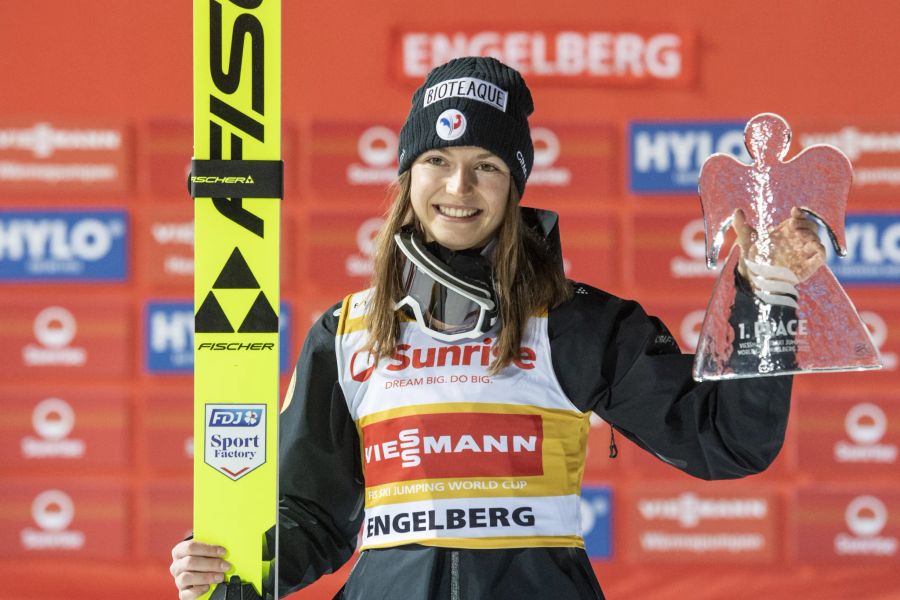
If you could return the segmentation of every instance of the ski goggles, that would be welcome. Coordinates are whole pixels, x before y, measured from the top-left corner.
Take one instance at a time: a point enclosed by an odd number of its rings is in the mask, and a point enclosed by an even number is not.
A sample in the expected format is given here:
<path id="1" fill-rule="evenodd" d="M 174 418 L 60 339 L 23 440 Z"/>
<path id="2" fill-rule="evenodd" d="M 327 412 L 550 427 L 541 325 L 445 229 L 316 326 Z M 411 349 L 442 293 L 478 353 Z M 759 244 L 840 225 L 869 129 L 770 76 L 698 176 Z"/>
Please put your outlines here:
<path id="1" fill-rule="evenodd" d="M 447 342 L 476 338 L 489 331 L 497 319 L 498 311 L 491 286 L 457 274 L 445 263 L 431 253 L 412 229 L 405 229 L 394 235 L 395 242 L 406 258 L 402 273 L 401 289 L 404 296 L 395 306 L 395 310 L 407 306 L 412 312 L 420 329 L 433 338 Z"/>

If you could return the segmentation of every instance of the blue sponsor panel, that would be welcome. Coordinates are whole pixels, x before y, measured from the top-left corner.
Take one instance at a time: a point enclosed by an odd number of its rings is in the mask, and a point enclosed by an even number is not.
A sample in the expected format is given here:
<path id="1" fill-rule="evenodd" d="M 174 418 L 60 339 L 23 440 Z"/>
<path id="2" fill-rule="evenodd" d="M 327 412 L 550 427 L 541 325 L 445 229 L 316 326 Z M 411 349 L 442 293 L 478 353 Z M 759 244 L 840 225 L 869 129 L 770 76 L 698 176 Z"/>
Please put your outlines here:
<path id="1" fill-rule="evenodd" d="M 683 194 L 696 195 L 700 169 L 708 157 L 715 153 L 729 154 L 747 164 L 751 161 L 744 144 L 744 128 L 747 121 L 672 121 L 668 122 L 636 121 L 629 123 L 629 180 L 630 192 L 637 195 L 662 194 Z"/>
<path id="2" fill-rule="evenodd" d="M 820 237 L 825 243 L 828 254 L 828 266 L 843 285 L 900 285 L 900 213 L 889 213 L 885 214 L 847 214 L 845 220 L 845 236 L 848 254 L 844 257 L 837 256 L 828 240 L 828 236 L 822 227 L 820 231 Z"/>
<path id="3" fill-rule="evenodd" d="M 0 210 L 0 281 L 95 281 L 99 282 L 124 281 L 127 276 L 127 216 L 124 210 L 82 211 L 48 210 L 41 211 Z"/>
<path id="4" fill-rule="evenodd" d="M 583 486 L 581 500 L 581 522 L 586 551 L 590 559 L 610 559 L 612 555 L 612 492 L 610 488 L 605 486 Z"/>
<path id="5" fill-rule="evenodd" d="M 189 301 L 150 301 L 145 308 L 145 369 L 152 374 L 188 374 L 193 371 L 194 361 L 193 341 L 194 337 L 194 322 L 193 303 Z M 279 332 L 279 371 L 283 374 L 288 372 L 292 367 L 289 360 L 292 342 L 290 332 L 291 308 L 283 302 L 280 307 Z"/>

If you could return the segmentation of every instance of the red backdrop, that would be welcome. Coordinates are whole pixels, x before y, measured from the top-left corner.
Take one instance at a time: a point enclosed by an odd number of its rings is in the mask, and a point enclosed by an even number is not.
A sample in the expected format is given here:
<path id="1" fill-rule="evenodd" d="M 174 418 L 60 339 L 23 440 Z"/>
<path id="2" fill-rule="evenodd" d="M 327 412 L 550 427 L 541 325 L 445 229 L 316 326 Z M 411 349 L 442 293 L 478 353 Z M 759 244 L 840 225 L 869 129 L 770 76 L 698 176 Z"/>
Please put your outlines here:
<path id="1" fill-rule="evenodd" d="M 897 451 L 900 440 L 900 316 L 895 298 L 900 274 L 900 90 L 893 78 L 900 55 L 894 0 L 736 3 L 698 0 L 641 2 L 465 0 L 442 6 L 405 2 L 332 3 L 284 0 L 283 99 L 285 164 L 283 298 L 290 312 L 287 365 L 295 360 L 310 320 L 346 293 L 365 286 L 386 184 L 396 169 L 394 148 L 411 92 L 429 66 L 457 52 L 492 52 L 525 72 L 534 94 L 535 169 L 523 203 L 558 210 L 569 275 L 640 302 L 666 322 L 684 349 L 692 350 L 714 277 L 703 270 L 695 169 L 709 152 L 734 148 L 735 125 L 762 111 L 778 112 L 795 127 L 794 149 L 821 141 L 839 145 L 852 157 L 857 175 L 849 203 L 848 238 L 859 276 L 846 286 L 870 327 L 888 368 L 880 373 L 798 377 L 787 444 L 770 471 L 744 481 L 706 483 L 688 478 L 620 439 L 620 457 L 608 460 L 606 426 L 593 429 L 585 484 L 607 489 L 610 500 L 588 503 L 605 548 L 592 550 L 600 582 L 610 598 L 899 598 L 900 486 Z M 0 3 L 0 407 L 0 574 L 4 600 L 176 597 L 167 569 L 170 548 L 190 526 L 190 309 L 192 266 L 191 204 L 183 185 L 191 151 L 191 6 L 183 0 L 146 2 L 42 0 Z M 346 576 L 347 568 L 296 595 L 300 598 L 330 598 Z"/>

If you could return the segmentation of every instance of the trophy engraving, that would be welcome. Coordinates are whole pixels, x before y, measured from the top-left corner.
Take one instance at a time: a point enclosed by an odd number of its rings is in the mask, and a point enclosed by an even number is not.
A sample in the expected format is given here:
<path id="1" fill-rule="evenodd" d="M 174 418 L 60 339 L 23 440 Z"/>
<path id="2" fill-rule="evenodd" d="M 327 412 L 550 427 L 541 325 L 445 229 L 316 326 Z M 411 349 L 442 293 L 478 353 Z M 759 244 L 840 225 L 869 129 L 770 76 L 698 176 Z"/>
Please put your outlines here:
<path id="1" fill-rule="evenodd" d="M 780 116 L 765 112 L 750 119 L 745 129 L 745 144 L 753 161 L 749 166 L 724 153 L 709 156 L 700 173 L 699 190 L 706 232 L 707 267 L 714 268 L 728 227 L 734 224 L 751 227 L 751 253 L 735 244 L 715 285 L 701 331 L 693 373 L 696 380 L 745 377 L 819 371 L 850 371 L 881 368 L 878 352 L 847 294 L 825 263 L 811 268 L 799 264 L 776 264 L 780 229 L 788 226 L 789 219 L 807 214 L 823 223 L 837 255 L 845 256 L 844 217 L 853 172 L 848 158 L 836 148 L 825 145 L 810 146 L 791 160 L 782 161 L 790 146 L 791 129 Z"/>

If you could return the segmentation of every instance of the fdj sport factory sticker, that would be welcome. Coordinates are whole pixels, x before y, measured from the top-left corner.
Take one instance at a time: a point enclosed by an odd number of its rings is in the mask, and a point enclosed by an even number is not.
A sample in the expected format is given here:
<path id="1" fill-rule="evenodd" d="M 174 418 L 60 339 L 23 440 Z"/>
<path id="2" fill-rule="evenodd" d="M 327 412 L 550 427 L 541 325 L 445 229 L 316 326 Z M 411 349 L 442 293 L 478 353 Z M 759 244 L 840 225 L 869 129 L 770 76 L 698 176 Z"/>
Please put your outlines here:
<path id="1" fill-rule="evenodd" d="M 234 480 L 241 478 L 266 462 L 266 404 L 206 404 L 205 450 L 204 459 L 207 464 Z"/>

